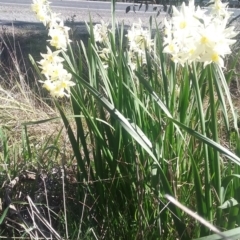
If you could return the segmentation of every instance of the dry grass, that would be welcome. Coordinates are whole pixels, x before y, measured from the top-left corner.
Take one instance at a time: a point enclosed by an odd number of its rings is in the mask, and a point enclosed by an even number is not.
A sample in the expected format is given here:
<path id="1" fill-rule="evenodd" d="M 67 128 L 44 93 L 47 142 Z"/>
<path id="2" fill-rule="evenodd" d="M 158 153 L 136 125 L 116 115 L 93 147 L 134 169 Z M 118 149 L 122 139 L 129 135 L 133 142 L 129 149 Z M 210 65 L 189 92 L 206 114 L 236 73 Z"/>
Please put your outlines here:
<path id="1" fill-rule="evenodd" d="M 40 52 L 45 51 L 47 35 L 44 30 L 34 31 L 30 30 L 16 29 L 12 32 L 10 28 L 2 30 L 0 39 L 4 48 L 1 56 L 0 67 L 0 130 L 3 129 L 6 135 L 9 153 L 8 158 L 8 162 L 6 162 L 6 154 L 3 149 L 4 141 L 0 138 L 0 167 L 1 171 L 0 180 L 1 187 L 0 192 L 0 199 L 2 203 L 0 206 L 0 214 L 2 216 L 7 206 L 15 208 L 14 213 L 10 210 L 5 217 L 3 224 L 0 224 L 0 237 L 19 237 L 19 239 L 26 239 L 21 237 L 27 232 L 28 239 L 40 239 L 43 235 L 42 228 L 52 235 L 54 239 L 61 239 L 59 235 L 56 231 L 61 221 L 61 215 L 64 210 L 63 198 L 70 198 L 70 189 L 73 188 L 73 193 L 76 192 L 76 185 L 74 185 L 75 177 L 69 177 L 74 174 L 72 169 L 67 169 L 67 165 L 72 164 L 72 152 L 69 142 L 63 129 L 63 125 L 53 101 L 41 88 L 38 82 L 38 77 L 34 72 L 28 59 L 28 54 L 30 54 L 38 61 L 40 57 Z M 14 186 L 11 194 L 13 203 L 17 201 L 23 202 L 19 204 L 9 204 L 6 200 L 6 190 L 9 184 L 17 179 L 21 179 L 22 173 L 30 172 L 36 175 L 35 180 L 29 179 L 17 182 Z M 31 157 L 24 152 L 23 139 L 27 129 L 27 136 L 32 153 Z M 66 171 L 66 183 L 62 184 L 63 178 L 54 172 L 53 169 L 59 169 L 63 164 Z M 39 211 L 44 208 L 34 205 L 39 199 L 35 196 L 46 195 L 39 203 L 44 205 L 45 215 L 42 216 Z M 68 196 L 63 192 L 65 184 L 70 184 L 68 191 Z M 58 188 L 57 192 L 52 189 L 53 185 Z M 71 201 L 74 202 L 75 197 L 71 194 Z M 54 202 L 56 197 L 59 201 L 58 203 Z M 55 225 L 51 223 L 55 218 Z M 48 119 L 55 119 L 50 121 L 44 121 Z M 36 229 L 31 229 L 33 224 Z M 41 176 L 47 176 L 44 180 Z M 52 211 L 55 207 L 58 210 Z M 68 105 L 68 101 L 63 103 Z M 49 183 L 54 181 L 54 185 Z M 44 188 L 40 187 L 44 184 Z M 69 199 L 65 200 L 69 203 Z M 54 225 L 55 231 L 52 227 Z M 27 127 L 24 126 L 28 123 Z"/>
<path id="2" fill-rule="evenodd" d="M 33 30 L 31 29 L 13 28 L 8 27 L 1 30 L 0 34 L 0 38 L 3 43 L 4 47 L 1 57 L 0 68 L 0 127 L 5 127 L 12 131 L 13 135 L 13 138 L 17 139 L 21 138 L 22 124 L 31 121 L 31 122 L 45 120 L 51 118 L 58 117 L 58 113 L 52 101 L 38 83 L 38 77 L 35 73 L 28 58 L 28 54 L 32 55 L 37 62 L 40 58 L 40 52 L 45 51 L 46 46 L 47 32 L 43 29 Z M 57 120 L 35 125 L 29 125 L 28 130 L 29 134 L 36 137 L 40 140 L 42 140 L 56 132 L 57 135 L 62 127 L 61 120 Z"/>

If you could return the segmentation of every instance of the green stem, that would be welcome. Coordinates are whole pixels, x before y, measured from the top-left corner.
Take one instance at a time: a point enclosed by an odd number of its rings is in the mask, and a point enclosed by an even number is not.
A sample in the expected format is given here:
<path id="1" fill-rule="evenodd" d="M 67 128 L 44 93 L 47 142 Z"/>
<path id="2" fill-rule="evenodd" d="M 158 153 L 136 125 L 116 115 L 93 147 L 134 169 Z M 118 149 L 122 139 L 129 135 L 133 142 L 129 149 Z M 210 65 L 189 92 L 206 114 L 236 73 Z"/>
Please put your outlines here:
<path id="1" fill-rule="evenodd" d="M 212 207 L 211 187 L 210 173 L 209 166 L 208 146 L 205 144 L 203 144 L 204 155 L 205 165 L 205 170 L 204 168 L 205 176 L 205 194 L 207 213 L 207 217 L 210 222 L 214 221 L 213 220 Z M 192 64 L 193 70 L 193 77 L 192 79 L 195 90 L 196 95 L 197 99 L 198 110 L 200 119 L 201 130 L 203 135 L 206 136 L 205 120 L 203 108 L 201 95 L 199 87 L 197 74 L 196 67 L 195 63 Z"/>
<path id="2" fill-rule="evenodd" d="M 114 41 L 115 43 L 115 10 L 116 0 L 111 0 L 111 8 L 112 22 L 112 32 Z"/>
<path id="3" fill-rule="evenodd" d="M 218 143 L 219 142 L 218 135 L 218 129 L 217 122 L 218 122 L 216 114 L 217 110 L 214 97 L 214 93 L 213 78 L 211 65 L 209 65 L 208 68 L 208 76 L 209 90 L 210 100 L 211 120 L 211 131 L 213 140 Z M 214 159 L 212 159 L 213 163 L 213 171 L 214 169 L 213 176 L 213 182 L 218 198 L 217 196 L 220 205 L 222 204 L 221 189 L 221 180 L 220 165 L 219 152 L 215 149 L 213 149 Z M 220 223 L 221 221 L 221 209 L 217 209 L 217 222 Z"/>

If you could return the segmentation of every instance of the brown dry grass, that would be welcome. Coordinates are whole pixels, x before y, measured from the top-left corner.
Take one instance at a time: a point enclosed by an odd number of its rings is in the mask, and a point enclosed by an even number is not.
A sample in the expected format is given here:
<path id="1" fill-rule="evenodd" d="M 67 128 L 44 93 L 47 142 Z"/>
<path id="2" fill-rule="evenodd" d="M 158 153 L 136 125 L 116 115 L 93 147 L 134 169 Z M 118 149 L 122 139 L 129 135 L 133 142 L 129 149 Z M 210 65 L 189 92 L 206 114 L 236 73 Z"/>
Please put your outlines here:
<path id="1" fill-rule="evenodd" d="M 3 43 L 4 47 L 1 58 L 0 65 L 0 128 L 8 129 L 8 131 L 11 136 L 11 142 L 13 142 L 21 144 L 22 136 L 23 124 L 29 122 L 34 122 L 59 117 L 58 112 L 52 100 L 47 93 L 43 90 L 38 82 L 38 77 L 33 69 L 27 54 L 31 54 L 37 62 L 40 58 L 40 52 L 45 52 L 46 46 L 47 34 L 46 30 L 42 29 L 32 30 L 34 29 L 10 28 L 5 28 L 0 31 L 0 38 Z M 52 139 L 59 134 L 63 126 L 62 122 L 60 118 L 53 121 L 49 121 L 39 124 L 31 124 L 27 126 L 28 133 L 31 143 L 38 143 L 38 145 L 42 145 L 50 138 Z M 61 138 L 65 146 L 67 141 L 63 130 Z"/>

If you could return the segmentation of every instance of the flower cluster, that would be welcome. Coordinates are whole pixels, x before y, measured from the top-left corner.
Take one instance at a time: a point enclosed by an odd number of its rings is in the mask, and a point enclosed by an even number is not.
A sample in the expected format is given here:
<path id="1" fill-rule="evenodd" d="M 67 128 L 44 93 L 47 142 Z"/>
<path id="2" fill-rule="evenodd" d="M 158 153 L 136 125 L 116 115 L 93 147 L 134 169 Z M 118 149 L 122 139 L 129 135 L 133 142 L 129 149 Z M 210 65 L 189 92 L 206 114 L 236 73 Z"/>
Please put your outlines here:
<path id="1" fill-rule="evenodd" d="M 51 40 L 49 40 L 51 46 L 52 46 L 58 49 L 66 50 L 68 43 L 70 43 L 71 42 L 69 38 L 68 32 L 70 28 L 65 26 L 64 27 L 63 21 L 58 16 L 60 15 L 51 11 L 48 0 L 33 0 L 32 9 L 36 14 L 37 19 L 40 21 L 46 26 L 49 28 L 49 35 L 51 38 Z"/>
<path id="2" fill-rule="evenodd" d="M 127 52 L 130 67 L 134 70 L 136 69 L 137 63 L 141 65 L 145 64 L 146 62 L 146 50 L 151 51 L 152 49 L 153 44 L 153 40 L 151 39 L 150 34 L 148 30 L 142 28 L 142 23 L 140 19 L 138 23 L 133 23 L 133 24 L 130 30 L 128 30 L 128 34 L 126 36 L 128 40 L 128 44 L 129 46 Z M 97 42 L 102 43 L 98 46 L 99 50 L 98 53 L 103 63 L 105 68 L 108 68 L 109 60 L 110 49 L 109 48 L 110 46 L 108 36 L 109 29 L 108 28 L 108 23 L 104 23 L 104 21 L 101 21 L 101 23 L 94 26 L 93 31 L 95 42 Z"/>
<path id="3" fill-rule="evenodd" d="M 230 15 L 227 10 L 227 5 L 220 2 L 220 0 L 212 0 L 212 8 L 210 13 L 206 13 L 206 10 L 203 10 L 199 7 L 195 8 L 194 0 L 189 0 L 189 6 L 186 6 L 184 1 L 179 11 L 176 7 L 173 7 L 173 13 L 172 17 L 169 21 L 165 19 L 165 23 L 164 52 L 171 55 L 173 61 L 182 65 L 186 63 L 189 64 L 194 61 L 197 62 L 203 62 L 205 66 L 213 62 L 217 64 L 221 67 L 224 67 L 223 59 L 225 55 L 231 53 L 230 45 L 236 42 L 230 38 L 237 36 L 232 27 L 226 28 Z"/>
<path id="4" fill-rule="evenodd" d="M 104 43 L 108 40 L 108 25 L 110 24 L 106 23 L 102 20 L 101 23 L 97 24 L 93 27 L 93 31 L 95 42 Z"/>
<path id="5" fill-rule="evenodd" d="M 49 11 L 49 2 L 46 0 L 33 0 L 33 2 L 31 6 L 33 11 L 36 13 L 36 16 L 39 21 L 43 22 L 43 23 L 46 27 L 47 22 L 51 21 L 50 20 L 50 17 L 48 13 Z"/>
<path id="6" fill-rule="evenodd" d="M 101 21 L 102 22 L 95 25 L 94 24 L 93 31 L 94 39 L 96 43 L 101 43 L 97 46 L 99 57 L 101 58 L 103 65 L 103 66 L 106 70 L 109 66 L 110 52 L 110 45 L 108 35 L 109 30 L 108 27 L 109 23 L 105 23 L 102 19 Z"/>
<path id="7" fill-rule="evenodd" d="M 66 51 L 67 47 L 71 40 L 69 38 L 68 34 L 69 28 L 64 25 L 62 20 L 57 16 L 60 14 L 53 13 L 50 8 L 48 0 L 33 0 L 32 8 L 35 13 L 37 17 L 44 25 L 48 27 L 49 31 L 50 40 L 48 40 L 51 46 L 55 47 L 57 50 L 53 52 L 51 50 L 48 46 L 47 49 L 47 54 L 40 54 L 44 58 L 38 62 L 39 66 L 42 70 L 41 73 L 46 77 L 46 81 L 38 81 L 43 83 L 43 87 L 47 89 L 53 97 L 58 97 L 69 96 L 70 91 L 70 87 L 75 85 L 75 83 L 71 81 L 72 75 L 63 67 L 63 63 L 64 59 L 58 55 L 63 51 Z"/>
<path id="8" fill-rule="evenodd" d="M 211 6 L 211 13 L 212 15 L 217 17 L 221 19 L 222 17 L 222 19 L 227 18 L 228 20 L 229 16 L 230 18 L 231 12 L 228 11 L 227 6 L 228 8 L 228 3 L 222 3 L 221 0 L 211 0 L 209 3 L 213 4 Z"/>
<path id="9" fill-rule="evenodd" d="M 130 30 L 128 30 L 128 34 L 126 35 L 128 39 L 129 45 L 129 49 L 128 54 L 130 61 L 130 65 L 133 70 L 134 68 L 135 70 L 138 60 L 141 65 L 146 63 L 146 50 L 150 51 L 152 50 L 153 42 L 151 38 L 150 34 L 148 30 L 142 28 L 142 23 L 140 19 L 138 23 L 133 23 L 133 24 Z"/>

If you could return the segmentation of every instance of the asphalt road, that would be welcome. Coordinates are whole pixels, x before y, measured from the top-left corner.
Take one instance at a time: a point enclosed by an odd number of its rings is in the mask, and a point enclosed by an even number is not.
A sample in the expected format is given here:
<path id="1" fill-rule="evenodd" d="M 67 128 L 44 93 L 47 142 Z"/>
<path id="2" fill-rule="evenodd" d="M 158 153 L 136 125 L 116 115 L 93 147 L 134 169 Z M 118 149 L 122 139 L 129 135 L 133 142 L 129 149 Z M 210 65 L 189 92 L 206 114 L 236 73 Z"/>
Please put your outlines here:
<path id="1" fill-rule="evenodd" d="M 83 9 L 93 10 L 106 11 L 110 11 L 111 9 L 111 3 L 109 2 L 94 1 L 68 0 L 51 0 L 51 6 L 54 7 L 64 8 Z M 29 6 L 32 2 L 32 0 L 0 0 L 0 4 L 7 5 L 12 5 L 17 6 L 15 5 L 24 6 Z M 120 2 L 116 3 L 116 11 L 121 11 L 125 12 L 127 6 L 132 5 L 132 3 L 118 3 Z M 153 12 L 153 9 L 154 5 L 149 4 L 148 11 L 149 12 Z M 143 5 L 139 12 L 145 12 L 145 8 Z M 135 9 L 138 10 L 138 9 L 139 8 Z"/>
<path id="2" fill-rule="evenodd" d="M 74 23 L 85 26 L 85 22 L 89 22 L 90 16 L 93 23 L 99 22 L 100 20 L 104 20 L 106 22 L 111 23 L 111 3 L 109 2 L 92 1 L 72 0 L 50 0 L 52 10 L 57 13 L 61 13 L 61 17 L 65 22 L 71 20 L 74 15 Z M 9 26 L 13 24 L 16 26 L 30 26 L 29 24 L 33 25 L 40 24 L 30 7 L 32 0 L 0 0 L 0 25 Z M 120 24 L 124 21 L 124 25 L 129 26 L 134 22 L 137 22 L 140 18 L 146 27 L 149 23 L 149 17 L 157 14 L 157 12 L 153 10 L 153 6 L 149 4 L 149 8 L 146 13 L 144 4 L 140 10 L 140 12 L 136 6 L 136 11 L 134 14 L 132 7 L 134 3 L 116 3 L 116 18 Z M 161 12 L 158 18 L 158 23 L 160 23 L 165 15 L 165 13 Z M 126 14 L 126 7 L 131 6 L 131 11 Z M 162 8 L 162 6 L 158 6 L 158 9 Z"/>
<path id="3" fill-rule="evenodd" d="M 75 16 L 74 22 L 83 24 L 89 21 L 89 16 L 91 15 L 92 22 L 98 22 L 103 19 L 106 22 L 111 22 L 111 3 L 109 2 L 94 1 L 72 0 L 50 0 L 51 4 L 51 8 L 56 12 L 61 14 L 63 20 L 68 21 L 72 19 L 72 16 Z M 39 23 L 35 16 L 30 7 L 32 0 L 0 0 L 0 25 L 11 25 L 12 23 L 17 24 Z M 117 2 L 116 5 L 116 17 L 120 24 L 124 20 L 124 24 L 130 26 L 133 22 L 137 22 L 140 18 L 144 25 L 148 26 L 149 16 L 156 16 L 156 11 L 153 11 L 153 5 L 149 4 L 149 8 L 147 12 L 145 12 L 145 6 L 144 4 L 140 10 L 140 12 L 136 6 L 136 13 L 134 13 L 132 7 L 134 3 L 121 3 Z M 163 17 L 165 17 L 165 13 L 161 10 L 160 16 L 156 18 L 159 25 L 162 21 Z M 240 9 L 228 9 L 235 13 L 231 16 L 234 17 L 240 15 Z M 127 6 L 131 6 L 131 12 L 125 13 Z M 238 21 L 235 21 L 238 28 L 240 25 Z M 158 9 L 162 9 L 162 6 L 156 5 Z"/>
<path id="4" fill-rule="evenodd" d="M 102 12 L 103 11 L 110 12 L 111 10 L 111 3 L 109 2 L 94 1 L 74 0 L 50 0 L 51 4 L 51 5 L 54 9 L 54 7 L 65 9 L 81 10 L 96 11 Z M 24 6 L 29 7 L 32 2 L 32 0 L 0 0 L 0 6 L 14 6 L 12 7 L 20 6 Z M 140 14 L 143 14 L 148 15 L 157 12 L 152 9 L 157 6 L 159 10 L 162 7 L 158 5 L 153 5 L 149 4 L 147 12 L 145 14 L 145 6 L 143 5 L 140 10 L 138 9 L 139 3 L 135 10 Z M 116 12 L 125 12 L 127 6 L 133 6 L 133 3 L 125 3 L 117 2 L 116 5 Z M 233 12 L 233 17 L 239 15 L 240 15 L 240 9 L 233 8 L 229 9 L 229 10 Z M 161 15 L 165 15 L 165 14 L 162 10 Z M 1 10 L 0 12 L 0 20 L 1 18 Z"/>

